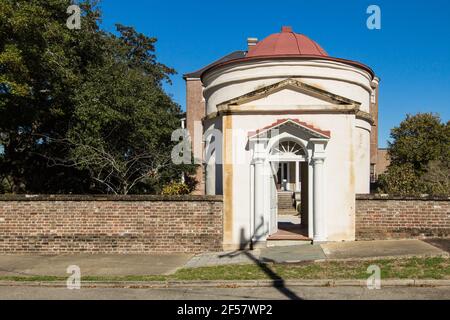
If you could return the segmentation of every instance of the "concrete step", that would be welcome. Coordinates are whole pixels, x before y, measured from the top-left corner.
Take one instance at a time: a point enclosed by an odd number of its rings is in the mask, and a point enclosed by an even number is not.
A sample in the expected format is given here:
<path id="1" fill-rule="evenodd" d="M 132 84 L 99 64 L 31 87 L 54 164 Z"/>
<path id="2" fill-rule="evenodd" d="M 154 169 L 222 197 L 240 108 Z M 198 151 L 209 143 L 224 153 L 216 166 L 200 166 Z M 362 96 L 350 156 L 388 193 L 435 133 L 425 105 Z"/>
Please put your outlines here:
<path id="1" fill-rule="evenodd" d="M 306 240 L 267 240 L 266 244 L 268 248 L 269 247 L 282 247 L 289 246 L 308 245 L 312 245 L 312 240 L 308 239 L 304 239 Z"/>
<path id="2" fill-rule="evenodd" d="M 299 214 L 299 212 L 292 207 L 288 209 L 278 209 L 278 215 L 289 216 L 298 216 Z"/>
<path id="3" fill-rule="evenodd" d="M 292 209 L 294 208 L 293 193 L 291 192 L 278 192 L 278 208 L 279 210 L 288 209 Z"/>

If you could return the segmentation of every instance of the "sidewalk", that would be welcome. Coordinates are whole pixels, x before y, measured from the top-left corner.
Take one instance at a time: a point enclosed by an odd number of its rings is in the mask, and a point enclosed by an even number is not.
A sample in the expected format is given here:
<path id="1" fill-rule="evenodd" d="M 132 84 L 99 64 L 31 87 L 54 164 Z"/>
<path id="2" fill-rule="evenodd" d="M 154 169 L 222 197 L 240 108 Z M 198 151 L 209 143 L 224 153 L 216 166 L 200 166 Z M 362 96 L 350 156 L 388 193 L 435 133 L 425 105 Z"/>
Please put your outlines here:
<path id="1" fill-rule="evenodd" d="M 187 254 L 148 255 L 69 255 L 47 256 L 25 255 L 0 255 L 0 276 L 67 276 L 67 266 L 76 265 L 80 267 L 82 276 L 113 276 L 168 275 L 173 273 L 180 268 L 194 268 L 198 267 L 239 264 L 253 264 L 263 262 L 288 263 L 297 263 L 305 261 L 317 261 L 330 260 L 395 258 L 400 257 L 448 256 L 450 254 L 430 244 L 419 240 L 389 240 L 385 241 L 365 241 L 338 243 L 332 243 L 317 245 L 307 245 L 280 247 L 274 247 L 243 251 L 206 253 L 194 256 Z M 447 248 L 450 239 L 443 239 L 439 241 L 440 248 Z"/>
<path id="2" fill-rule="evenodd" d="M 191 268 L 220 265 L 241 264 L 260 262 L 291 263 L 297 263 L 307 261 L 369 259 L 411 257 L 415 256 L 417 257 L 448 256 L 449 254 L 445 251 L 432 245 L 420 240 L 381 240 L 379 241 L 359 241 L 351 242 L 329 243 L 317 245 L 306 245 L 279 247 L 273 247 L 250 251 L 252 250 L 233 252 L 207 253 L 198 255 L 192 258 L 185 266 Z M 450 239 L 446 240 L 444 240 L 450 242 Z"/>
<path id="3" fill-rule="evenodd" d="M 139 275 L 165 275 L 173 273 L 191 259 L 192 255 L 185 254 L 151 255 L 126 255 L 112 254 L 108 255 L 102 254 L 94 255 L 82 254 L 76 255 L 41 256 L 31 255 L 0 255 L 0 276 L 37 276 L 42 275 L 63 276 L 67 276 L 67 269 L 69 265 L 79 265 L 82 276 L 116 276 Z"/>

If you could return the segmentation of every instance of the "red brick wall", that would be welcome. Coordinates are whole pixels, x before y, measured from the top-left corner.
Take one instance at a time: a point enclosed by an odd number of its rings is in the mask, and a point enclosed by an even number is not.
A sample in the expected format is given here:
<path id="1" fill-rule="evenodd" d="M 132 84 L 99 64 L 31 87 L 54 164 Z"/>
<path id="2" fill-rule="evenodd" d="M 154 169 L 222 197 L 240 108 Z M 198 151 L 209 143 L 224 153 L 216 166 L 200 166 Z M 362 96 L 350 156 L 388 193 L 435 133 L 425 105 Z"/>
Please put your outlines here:
<path id="1" fill-rule="evenodd" d="M 192 196 L 172 197 L 150 196 L 106 196 L 102 197 L 90 196 L 40 196 L 25 198 L 25 196 L 0 196 L 0 253 L 16 254 L 21 253 L 49 254 L 64 253 L 147 253 L 199 252 L 222 250 L 222 199 L 218 196 Z"/>
<path id="2" fill-rule="evenodd" d="M 356 202 L 356 238 L 360 240 L 381 239 L 412 238 L 437 237 L 450 237 L 450 198 L 418 198 L 392 197 L 377 195 L 358 195 Z"/>
<path id="3" fill-rule="evenodd" d="M 205 101 L 203 97 L 203 86 L 200 79 L 186 79 L 186 124 L 193 144 L 192 146 L 195 158 L 201 160 L 203 155 L 202 144 L 202 136 L 196 136 L 195 128 L 195 124 L 200 125 L 204 116 L 205 118 L 206 108 Z M 193 193 L 197 195 L 205 195 L 205 186 L 203 166 L 198 166 L 195 178 L 198 183 Z M 201 135 L 203 130 L 202 128 L 201 133 Z"/>

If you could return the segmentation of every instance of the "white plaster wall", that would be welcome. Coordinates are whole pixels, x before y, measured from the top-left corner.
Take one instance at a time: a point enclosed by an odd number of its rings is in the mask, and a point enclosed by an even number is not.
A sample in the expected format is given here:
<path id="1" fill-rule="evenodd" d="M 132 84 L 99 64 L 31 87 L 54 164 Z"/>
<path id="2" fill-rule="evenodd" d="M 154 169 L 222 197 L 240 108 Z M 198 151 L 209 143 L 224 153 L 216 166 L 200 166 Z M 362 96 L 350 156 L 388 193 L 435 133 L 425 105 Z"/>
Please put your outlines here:
<path id="1" fill-rule="evenodd" d="M 331 131 L 331 138 L 326 149 L 327 158 L 324 164 L 324 173 L 327 178 L 325 182 L 325 194 L 326 204 L 328 241 L 354 240 L 354 227 L 355 185 L 354 181 L 355 171 L 353 149 L 354 115 L 296 115 L 292 115 L 283 115 L 283 117 L 304 121 L 317 127 Z M 239 163 L 235 163 L 233 173 L 233 210 L 234 214 L 233 227 L 234 242 L 239 245 L 242 233 L 247 239 L 251 234 L 252 205 L 251 200 L 251 169 L 252 153 L 244 139 L 236 135 L 233 139 L 234 149 L 244 154 Z M 260 115 L 256 117 L 252 115 L 233 115 L 233 124 L 235 128 L 245 129 L 245 131 L 252 131 L 271 124 L 281 117 L 277 115 Z M 264 200 L 270 198 L 269 189 L 265 190 Z"/>
<path id="2" fill-rule="evenodd" d="M 252 234 L 253 218 L 252 213 L 251 167 L 252 155 L 248 143 L 247 132 L 262 128 L 284 118 L 298 119 L 323 130 L 331 130 L 331 138 L 326 149 L 327 157 L 324 164 L 325 186 L 325 209 L 327 217 L 326 229 L 329 241 L 355 240 L 355 193 L 369 193 L 370 167 L 370 125 L 367 121 L 355 119 L 355 115 L 323 112 L 319 114 L 284 114 L 282 105 L 308 106 L 313 101 L 288 90 L 283 90 L 276 93 L 277 97 L 272 106 L 265 104 L 264 109 L 280 110 L 279 114 L 232 115 L 233 131 L 233 205 L 232 240 L 236 245 L 249 240 Z M 370 89 L 371 76 L 367 71 L 341 63 L 321 60 L 303 61 L 275 61 L 271 60 L 227 66 L 206 74 L 203 79 L 205 87 L 204 93 L 207 104 L 207 114 L 211 115 L 217 113 L 217 105 L 258 89 L 289 78 L 294 78 L 316 87 L 361 103 L 361 110 L 369 113 L 371 87 Z M 205 128 L 212 126 L 221 128 L 221 117 L 205 121 Z M 271 195 L 267 194 L 264 198 L 269 199 Z M 212 189 L 207 186 L 207 191 Z"/>
<path id="3" fill-rule="evenodd" d="M 354 142 L 355 150 L 355 155 L 356 185 L 356 194 L 366 194 L 370 193 L 370 133 L 371 127 L 369 123 L 363 120 L 356 119 L 355 124 L 355 138 Z"/>
<path id="4" fill-rule="evenodd" d="M 206 101 L 207 115 L 217 111 L 217 105 L 231 99 L 289 78 L 294 78 L 332 93 L 360 102 L 362 111 L 369 112 L 370 105 L 371 83 L 371 75 L 365 70 L 341 63 L 332 61 L 320 60 L 311 60 L 307 61 L 303 60 L 294 61 L 276 60 L 266 60 L 268 61 L 250 62 L 237 64 L 223 67 L 206 74 L 203 78 L 203 82 L 205 87 L 204 94 Z"/>

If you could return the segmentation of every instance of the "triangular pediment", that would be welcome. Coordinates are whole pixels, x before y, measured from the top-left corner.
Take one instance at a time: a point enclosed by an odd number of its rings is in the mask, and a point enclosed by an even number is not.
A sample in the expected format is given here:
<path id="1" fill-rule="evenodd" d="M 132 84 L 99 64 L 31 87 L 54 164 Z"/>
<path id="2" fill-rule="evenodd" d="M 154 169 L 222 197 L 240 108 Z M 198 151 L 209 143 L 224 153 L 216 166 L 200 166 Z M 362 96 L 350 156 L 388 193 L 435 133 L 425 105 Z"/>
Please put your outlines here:
<path id="1" fill-rule="evenodd" d="M 226 108 L 237 106 L 244 108 L 247 107 L 269 107 L 274 106 L 281 107 L 285 106 L 294 107 L 316 107 L 321 106 L 325 107 L 330 106 L 350 106 L 357 107 L 361 104 L 352 100 L 329 92 L 294 79 L 288 79 L 277 83 L 269 85 L 220 104 L 219 107 Z"/>
<path id="2" fill-rule="evenodd" d="M 309 136 L 315 138 L 328 139 L 332 136 L 330 131 L 323 130 L 305 122 L 301 121 L 297 119 L 291 119 L 280 119 L 273 123 L 267 126 L 254 131 L 248 133 L 248 137 L 251 139 L 262 137 L 267 137 L 271 135 L 275 131 L 285 130 L 291 128 L 295 130 L 300 130 L 304 132 Z"/>

